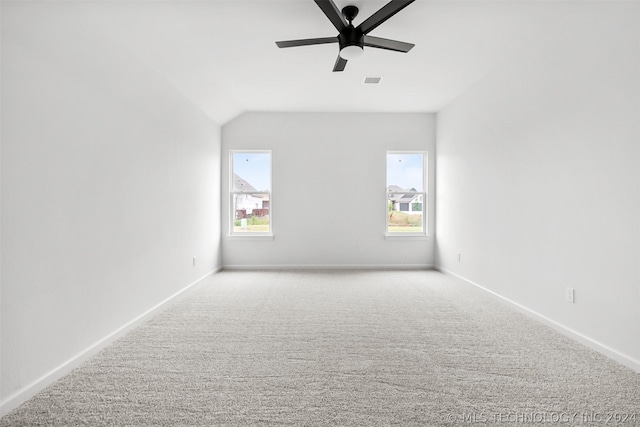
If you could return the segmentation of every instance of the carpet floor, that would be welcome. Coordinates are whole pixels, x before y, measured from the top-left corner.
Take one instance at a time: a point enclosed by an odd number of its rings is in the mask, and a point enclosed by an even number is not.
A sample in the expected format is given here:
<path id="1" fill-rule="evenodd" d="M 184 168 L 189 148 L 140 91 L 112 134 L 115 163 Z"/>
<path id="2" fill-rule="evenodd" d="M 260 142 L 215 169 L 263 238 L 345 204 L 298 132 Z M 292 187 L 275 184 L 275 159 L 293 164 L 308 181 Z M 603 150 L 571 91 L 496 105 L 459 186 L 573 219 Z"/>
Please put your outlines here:
<path id="1" fill-rule="evenodd" d="M 435 271 L 284 271 L 280 272 L 222 272 L 212 276 L 182 298 L 1 419 L 0 426 L 45 425 L 66 426 L 89 425 L 148 426 L 244 426 L 261 425 L 304 426 L 434 426 L 484 424 L 514 425 L 539 424 L 640 426 L 640 375 L 625 367 L 569 339 L 481 293 L 461 285 L 456 280 Z"/>

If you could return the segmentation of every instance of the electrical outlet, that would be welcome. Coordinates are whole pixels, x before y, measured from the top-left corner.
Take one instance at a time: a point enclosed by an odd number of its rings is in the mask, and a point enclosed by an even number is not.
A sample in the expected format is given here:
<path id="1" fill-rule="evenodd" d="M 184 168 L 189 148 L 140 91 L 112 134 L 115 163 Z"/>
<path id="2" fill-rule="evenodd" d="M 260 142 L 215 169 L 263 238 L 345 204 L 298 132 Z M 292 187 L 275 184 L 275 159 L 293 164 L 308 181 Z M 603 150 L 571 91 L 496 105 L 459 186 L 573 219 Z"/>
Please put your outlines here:
<path id="1" fill-rule="evenodd" d="M 459 263 L 461 260 L 461 254 L 459 251 L 457 254 L 457 259 Z"/>
<path id="2" fill-rule="evenodd" d="M 575 301 L 575 292 L 574 288 L 566 287 L 565 292 L 565 297 L 568 302 L 574 303 Z"/>
<path id="3" fill-rule="evenodd" d="M 195 268 L 196 264 L 196 258 L 194 255 L 193 260 L 193 265 Z"/>

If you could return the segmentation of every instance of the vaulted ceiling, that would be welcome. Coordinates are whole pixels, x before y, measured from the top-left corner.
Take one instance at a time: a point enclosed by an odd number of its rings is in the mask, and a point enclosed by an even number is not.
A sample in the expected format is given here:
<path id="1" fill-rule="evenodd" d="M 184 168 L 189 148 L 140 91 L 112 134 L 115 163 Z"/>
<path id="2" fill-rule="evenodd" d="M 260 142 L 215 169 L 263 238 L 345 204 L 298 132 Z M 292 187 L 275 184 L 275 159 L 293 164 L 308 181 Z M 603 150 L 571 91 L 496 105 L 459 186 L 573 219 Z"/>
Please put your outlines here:
<path id="1" fill-rule="evenodd" d="M 317 111 L 436 112 L 495 69 L 530 54 L 532 49 L 566 27 L 563 16 L 550 2 L 505 1 L 440 1 L 418 0 L 373 31 L 371 35 L 415 43 L 415 48 L 406 54 L 366 47 L 363 56 L 348 63 L 346 70 L 340 73 L 331 72 L 339 49 L 337 44 L 278 49 L 274 41 L 332 36 L 338 33 L 313 0 L 213 0 L 207 1 L 172 0 L 160 1 L 50 2 L 39 16 L 43 20 L 58 19 L 78 44 L 95 39 L 96 34 L 127 53 L 123 58 L 135 58 L 158 75 L 220 124 L 245 111 Z M 334 0 L 339 9 L 350 3 L 361 8 L 355 26 L 384 5 L 385 0 Z M 112 57 L 104 56 L 103 65 L 106 69 L 123 65 Z M 383 77 L 380 85 L 363 84 L 365 77 Z M 39 25 L 31 17 L 25 25 Z"/>

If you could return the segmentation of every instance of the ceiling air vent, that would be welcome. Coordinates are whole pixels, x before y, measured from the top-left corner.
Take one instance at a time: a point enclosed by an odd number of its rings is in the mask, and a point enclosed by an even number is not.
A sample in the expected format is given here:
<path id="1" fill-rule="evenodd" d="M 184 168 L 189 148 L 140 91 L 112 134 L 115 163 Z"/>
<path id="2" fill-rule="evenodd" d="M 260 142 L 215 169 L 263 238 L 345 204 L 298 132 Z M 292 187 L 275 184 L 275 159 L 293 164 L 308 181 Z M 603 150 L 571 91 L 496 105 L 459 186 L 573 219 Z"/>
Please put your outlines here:
<path id="1" fill-rule="evenodd" d="M 367 84 L 379 84 L 382 78 L 383 77 L 367 77 L 364 79 L 364 83 Z"/>

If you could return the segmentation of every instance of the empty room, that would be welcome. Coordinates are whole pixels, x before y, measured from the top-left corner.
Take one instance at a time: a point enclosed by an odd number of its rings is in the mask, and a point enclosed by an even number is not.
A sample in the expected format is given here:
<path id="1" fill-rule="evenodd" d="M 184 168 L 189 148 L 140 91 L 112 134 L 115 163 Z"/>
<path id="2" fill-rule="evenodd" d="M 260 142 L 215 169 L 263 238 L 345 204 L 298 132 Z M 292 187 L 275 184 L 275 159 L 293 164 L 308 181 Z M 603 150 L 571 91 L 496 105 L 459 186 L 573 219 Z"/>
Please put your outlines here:
<path id="1" fill-rule="evenodd" d="M 433 426 L 483 424 L 640 425 L 640 1 L 428 0 L 0 0 L 0 426 L 54 425 L 207 426 L 287 425 L 292 426 Z"/>

